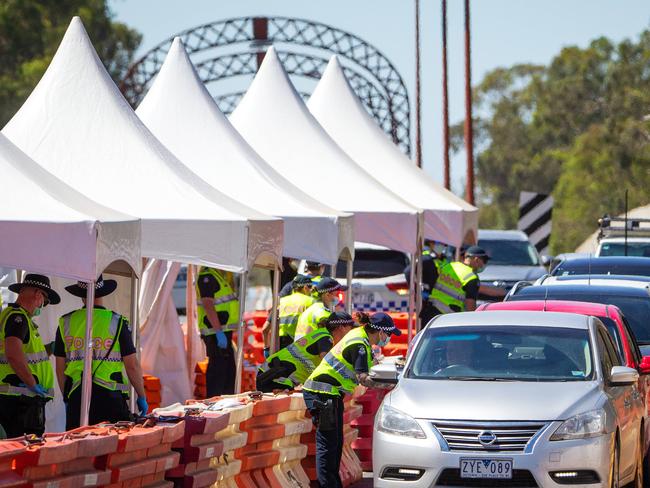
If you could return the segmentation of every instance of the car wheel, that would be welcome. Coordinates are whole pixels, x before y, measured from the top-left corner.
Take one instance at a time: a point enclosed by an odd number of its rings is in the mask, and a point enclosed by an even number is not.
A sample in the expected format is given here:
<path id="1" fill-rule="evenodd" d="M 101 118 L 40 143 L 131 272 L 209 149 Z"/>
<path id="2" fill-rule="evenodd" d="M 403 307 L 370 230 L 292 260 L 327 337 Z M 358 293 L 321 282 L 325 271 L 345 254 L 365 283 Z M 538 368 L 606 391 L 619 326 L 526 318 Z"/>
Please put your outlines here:
<path id="1" fill-rule="evenodd" d="M 645 469 L 644 449 L 644 445 L 643 434 L 641 434 L 639 440 L 637 453 L 636 458 L 637 458 L 636 463 L 635 477 L 634 481 L 632 485 L 635 488 L 642 488 L 645 486 L 644 481 Z"/>
<path id="2" fill-rule="evenodd" d="M 620 475 L 619 470 L 620 452 L 619 448 L 618 437 L 615 442 L 614 449 L 611 462 L 610 485 L 611 488 L 620 488 Z"/>

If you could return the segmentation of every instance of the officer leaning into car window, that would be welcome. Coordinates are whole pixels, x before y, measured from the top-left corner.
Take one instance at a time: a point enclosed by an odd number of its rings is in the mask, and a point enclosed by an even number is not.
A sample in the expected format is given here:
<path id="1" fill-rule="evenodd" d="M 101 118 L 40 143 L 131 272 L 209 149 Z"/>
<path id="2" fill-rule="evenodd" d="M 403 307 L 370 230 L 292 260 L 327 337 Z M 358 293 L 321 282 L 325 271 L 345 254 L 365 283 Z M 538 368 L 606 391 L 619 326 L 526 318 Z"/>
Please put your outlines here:
<path id="1" fill-rule="evenodd" d="M 271 392 L 275 390 L 293 389 L 304 382 L 334 345 L 338 343 L 351 329 L 355 324 L 354 320 L 348 313 L 341 311 L 332 313 L 329 317 L 323 319 L 319 324 L 319 328 L 292 343 L 269 357 L 259 368 L 256 381 L 257 389 L 263 392 Z"/>
<path id="2" fill-rule="evenodd" d="M 43 306 L 60 303 L 60 297 L 50 286 L 49 278 L 36 274 L 27 274 L 22 283 L 12 283 L 8 288 L 19 295 L 14 303 L 10 303 L 0 314 L 0 424 L 9 438 L 30 434 L 43 435 L 45 427 L 45 403 L 54 397 L 54 374 L 48 355 L 33 318 L 39 315 Z"/>
<path id="3" fill-rule="evenodd" d="M 344 394 L 351 394 L 359 384 L 369 387 L 385 388 L 389 386 L 376 383 L 368 376 L 373 363 L 372 346 L 384 347 L 388 344 L 391 335 L 400 335 L 401 331 L 397 329 L 391 317 L 382 312 L 371 315 L 359 314 L 360 327 L 353 329 L 345 335 L 341 341 L 333 347 L 304 383 L 303 390 L 304 401 L 317 428 L 316 435 L 316 464 L 318 479 L 321 488 L 337 488 L 343 486 L 339 474 L 339 470 L 344 441 L 343 428 Z"/>
<path id="4" fill-rule="evenodd" d="M 127 319 L 121 315 L 104 307 L 103 298 L 114 292 L 117 287 L 117 282 L 100 275 L 95 284 L 95 296 L 93 306 L 92 336 L 93 344 L 91 401 L 89 408 L 89 421 L 91 425 L 105 421 L 114 422 L 131 420 L 131 415 L 127 403 L 130 382 L 138 395 L 137 404 L 141 416 L 146 415 L 148 408 L 142 372 L 132 337 L 132 331 Z M 61 317 L 55 338 L 54 354 L 56 358 L 56 375 L 66 406 L 66 429 L 70 430 L 79 427 L 81 414 L 81 396 L 84 364 L 87 309 L 86 297 L 87 283 L 81 281 L 65 288 L 67 292 L 81 299 L 84 306 Z"/>
<path id="5" fill-rule="evenodd" d="M 319 323 L 322 319 L 327 317 L 336 310 L 336 308 L 340 303 L 339 292 L 348 290 L 347 285 L 341 285 L 337 280 L 327 277 L 323 277 L 315 287 L 315 294 L 319 299 L 308 308 L 299 316 L 294 338 L 296 340 L 314 331 L 319 327 Z"/>
<path id="6" fill-rule="evenodd" d="M 196 278 L 196 292 L 198 299 L 198 324 L 201 336 L 205 344 L 208 357 L 208 365 L 206 373 L 206 389 L 207 397 L 234 393 L 236 372 L 235 357 L 232 339 L 232 332 L 238 328 L 239 312 L 239 301 L 232 287 L 222 272 L 216 269 L 202 266 Z"/>

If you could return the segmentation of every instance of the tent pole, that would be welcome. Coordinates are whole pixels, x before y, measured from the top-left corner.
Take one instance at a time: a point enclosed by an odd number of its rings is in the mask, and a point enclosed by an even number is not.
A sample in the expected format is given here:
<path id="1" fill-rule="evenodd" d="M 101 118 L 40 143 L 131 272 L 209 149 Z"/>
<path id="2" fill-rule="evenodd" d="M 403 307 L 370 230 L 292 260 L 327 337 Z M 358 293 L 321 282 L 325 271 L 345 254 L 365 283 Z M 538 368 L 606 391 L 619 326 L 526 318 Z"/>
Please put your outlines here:
<path id="1" fill-rule="evenodd" d="M 186 333 L 187 355 L 187 365 L 190 384 L 193 384 L 193 379 L 194 365 L 192 364 L 193 352 L 193 344 L 195 328 L 195 320 L 196 316 L 195 311 L 197 299 L 193 286 L 195 270 L 195 266 L 189 263 L 187 267 L 186 290 Z"/>
<path id="2" fill-rule="evenodd" d="M 87 282 L 86 297 L 86 320 L 84 362 L 81 390 L 80 426 L 87 426 L 89 422 L 89 409 L 91 400 L 92 388 L 92 376 L 93 343 L 92 330 L 95 292 L 95 281 Z"/>
<path id="3" fill-rule="evenodd" d="M 346 261 L 346 278 L 348 290 L 345 296 L 345 308 L 348 314 L 352 314 L 352 290 L 353 268 L 353 261 L 351 258 Z"/>
<path id="4" fill-rule="evenodd" d="M 408 343 L 410 344 L 411 340 L 413 336 L 413 332 L 415 317 L 415 301 L 416 286 L 415 282 L 416 270 L 416 254 L 412 252 L 411 257 L 411 263 L 409 275 L 409 292 L 408 315 Z"/>
<path id="5" fill-rule="evenodd" d="M 418 220 L 418 224 L 416 248 L 416 262 L 417 264 L 415 282 L 416 329 L 419 333 L 423 325 L 419 317 L 422 309 L 422 270 L 423 236 L 423 226 L 419 218 Z"/>
<path id="6" fill-rule="evenodd" d="M 139 361 L 141 357 L 140 344 L 139 307 L 139 279 L 132 270 L 131 277 L 131 298 L 130 309 L 132 332 L 133 340 L 136 350 L 136 354 Z M 136 407 L 135 389 L 131 386 L 130 390 L 129 405 L 130 411 L 135 411 Z"/>
<path id="7" fill-rule="evenodd" d="M 237 335 L 237 351 L 236 374 L 235 389 L 236 393 L 241 393 L 242 389 L 243 368 L 244 356 L 244 338 L 246 326 L 243 322 L 243 317 L 245 306 L 246 291 L 247 285 L 248 271 L 243 271 L 240 276 L 239 297 L 239 313 Z"/>
<path id="8" fill-rule="evenodd" d="M 278 310 L 280 279 L 280 269 L 276 262 L 276 264 L 272 276 L 273 276 L 272 289 L 271 323 L 271 337 L 270 350 L 271 354 L 275 353 L 279 348 L 279 339 L 278 316 L 277 310 Z"/>

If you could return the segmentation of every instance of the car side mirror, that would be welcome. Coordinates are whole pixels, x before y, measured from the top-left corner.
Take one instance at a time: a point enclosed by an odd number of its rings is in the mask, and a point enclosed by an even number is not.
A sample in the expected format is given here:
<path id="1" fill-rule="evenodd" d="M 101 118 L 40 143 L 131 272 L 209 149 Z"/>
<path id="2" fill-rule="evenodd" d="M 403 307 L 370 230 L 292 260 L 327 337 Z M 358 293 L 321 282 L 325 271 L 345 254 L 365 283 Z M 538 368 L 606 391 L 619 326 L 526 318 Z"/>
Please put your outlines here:
<path id="1" fill-rule="evenodd" d="M 398 367 L 398 362 L 395 357 L 389 357 L 384 359 L 381 363 L 372 367 L 369 375 L 372 380 L 380 383 L 397 384 L 399 379 L 400 374 L 403 367 Z"/>
<path id="2" fill-rule="evenodd" d="M 650 356 L 644 356 L 642 359 L 638 369 L 641 374 L 650 374 Z"/>
<path id="3" fill-rule="evenodd" d="M 625 386 L 634 384 L 638 381 L 639 377 L 639 372 L 635 369 L 623 366 L 614 366 L 611 371 L 609 381 L 612 386 Z"/>

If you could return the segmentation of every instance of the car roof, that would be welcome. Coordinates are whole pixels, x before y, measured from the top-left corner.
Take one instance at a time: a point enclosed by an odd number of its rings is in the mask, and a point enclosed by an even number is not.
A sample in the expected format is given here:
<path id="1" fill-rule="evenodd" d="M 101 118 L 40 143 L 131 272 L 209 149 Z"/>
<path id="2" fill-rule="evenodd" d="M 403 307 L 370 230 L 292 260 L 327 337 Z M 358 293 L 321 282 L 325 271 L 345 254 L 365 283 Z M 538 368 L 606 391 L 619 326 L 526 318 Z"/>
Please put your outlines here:
<path id="1" fill-rule="evenodd" d="M 569 256 L 565 258 L 561 265 L 565 266 L 569 266 L 573 265 L 578 266 L 587 266 L 591 265 L 600 267 L 610 265 L 629 265 L 630 267 L 637 266 L 646 266 L 650 268 L 650 257 L 628 256 L 613 256 L 591 257 L 580 256 L 574 257 Z"/>
<path id="2" fill-rule="evenodd" d="M 600 295 L 620 296 L 641 297 L 649 298 L 650 294 L 646 283 L 640 283 L 644 286 L 629 286 L 611 285 L 595 284 L 592 279 L 592 284 L 569 282 L 560 286 L 556 283 L 548 286 L 544 285 L 533 285 L 520 288 L 513 297 L 536 296 L 536 298 L 543 298 L 548 295 L 555 295 L 555 293 L 576 296 L 583 295 L 587 296 Z"/>
<path id="3" fill-rule="evenodd" d="M 483 229 L 479 229 L 478 234 L 478 240 L 483 239 L 492 240 L 490 239 L 501 240 L 528 241 L 528 237 L 523 231 L 515 230 L 503 230 Z"/>
<path id="4" fill-rule="evenodd" d="M 587 329 L 589 326 L 589 317 L 572 313 L 549 312 L 533 311 L 488 311 L 482 312 L 465 312 L 446 314 L 437 316 L 431 323 L 430 327 L 480 325 L 536 326 L 545 327 L 553 327 Z"/>
<path id="5" fill-rule="evenodd" d="M 513 310 L 520 310 L 575 313 L 586 315 L 601 316 L 608 316 L 608 309 L 609 305 L 591 302 L 560 300 L 524 300 L 520 301 L 496 302 L 483 305 L 480 311 Z"/>
<path id="6" fill-rule="evenodd" d="M 561 275 L 557 276 L 548 276 L 544 277 L 542 284 L 551 286 L 558 285 L 564 286 L 572 284 L 578 284 L 602 286 L 624 286 L 647 289 L 650 285 L 650 277 L 642 276 L 616 275 Z"/>

